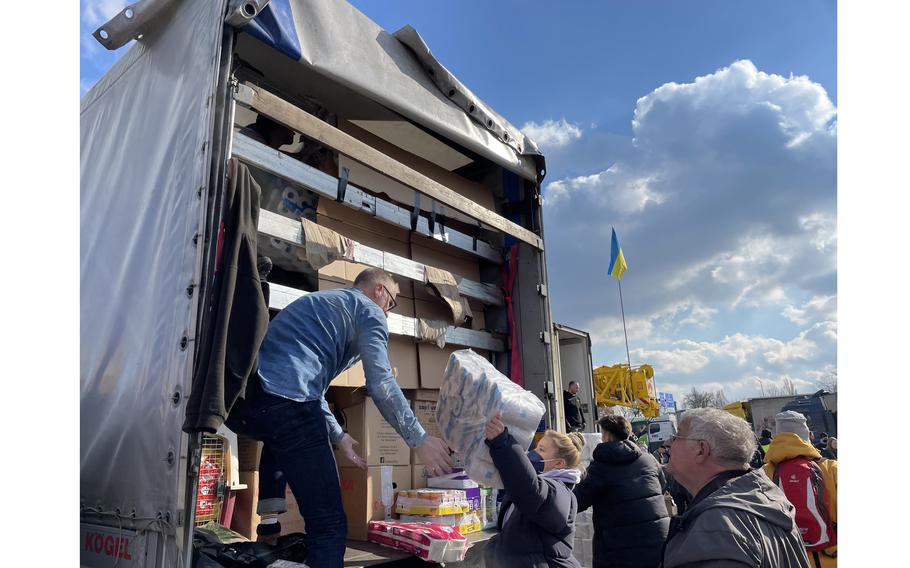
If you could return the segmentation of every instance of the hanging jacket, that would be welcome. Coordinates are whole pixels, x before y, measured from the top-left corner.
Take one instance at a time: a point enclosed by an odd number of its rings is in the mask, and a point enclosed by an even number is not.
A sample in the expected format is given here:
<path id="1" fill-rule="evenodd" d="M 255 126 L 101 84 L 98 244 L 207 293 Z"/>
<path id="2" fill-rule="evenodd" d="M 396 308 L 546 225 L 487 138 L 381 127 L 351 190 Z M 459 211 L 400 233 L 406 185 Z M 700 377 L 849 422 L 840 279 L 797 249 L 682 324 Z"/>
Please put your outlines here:
<path id="1" fill-rule="evenodd" d="M 506 493 L 500 509 L 498 527 L 501 532 L 488 543 L 484 554 L 485 564 L 488 568 L 582 568 L 573 555 L 576 509 L 576 501 L 571 488 L 581 475 L 577 470 L 556 470 L 538 475 L 528 459 L 525 451 L 506 430 L 491 441 L 485 439 L 493 462 L 501 477 Z"/>
<path id="2" fill-rule="evenodd" d="M 195 370 L 192 389 L 188 400 L 183 430 L 187 432 L 201 431 L 214 433 L 225 420 L 232 406 L 245 391 L 247 380 L 254 368 L 259 348 L 268 326 L 268 311 L 257 267 L 257 244 L 260 189 L 246 166 L 235 159 L 229 163 L 230 182 L 225 199 L 227 207 L 216 253 L 216 272 L 212 292 L 214 297 L 212 329 L 199 352 L 200 359 Z"/>
<path id="3" fill-rule="evenodd" d="M 809 568 L 808 560 L 794 517 L 794 509 L 780 489 L 760 470 L 752 470 L 728 480 L 719 488 L 691 506 L 685 514 L 674 518 L 665 547 L 662 568 L 692 568 L 701 566 L 775 568 Z"/>
<path id="4" fill-rule="evenodd" d="M 817 449 L 796 434 L 785 432 L 776 435 L 766 455 L 764 470 L 768 477 L 772 478 L 777 464 L 787 460 L 802 456 L 814 460 L 818 460 L 817 464 L 822 472 L 822 478 L 828 497 L 829 508 L 828 515 L 833 523 L 837 524 L 837 460 L 822 459 Z M 837 545 L 827 549 L 822 553 L 813 553 L 809 563 L 815 568 L 815 556 L 818 556 L 818 565 L 822 568 L 836 568 L 837 564 L 836 556 L 837 552 Z"/>
<path id="5" fill-rule="evenodd" d="M 661 547 L 668 533 L 669 518 L 660 480 L 660 467 L 654 457 L 644 452 L 630 440 L 602 443 L 594 449 L 592 461 L 584 478 L 574 489 L 580 512 L 594 506 L 594 567 L 655 567 L 659 565 Z"/>

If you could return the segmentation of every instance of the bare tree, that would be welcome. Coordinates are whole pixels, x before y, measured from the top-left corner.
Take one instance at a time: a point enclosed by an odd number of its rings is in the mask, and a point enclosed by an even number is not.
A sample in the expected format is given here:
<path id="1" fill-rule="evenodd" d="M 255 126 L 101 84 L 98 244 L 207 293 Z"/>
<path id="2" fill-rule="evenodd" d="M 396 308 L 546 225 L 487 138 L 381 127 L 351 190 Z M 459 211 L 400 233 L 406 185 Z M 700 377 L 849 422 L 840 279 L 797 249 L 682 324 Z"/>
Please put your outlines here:
<path id="1" fill-rule="evenodd" d="M 815 382 L 819 387 L 829 392 L 837 392 L 837 370 L 836 368 L 826 373 L 819 379 Z"/>
<path id="2" fill-rule="evenodd" d="M 690 392 L 684 395 L 684 402 L 687 408 L 706 408 L 716 406 L 715 402 L 716 402 L 715 394 L 705 391 L 700 391 L 693 386 Z"/>
<path id="3" fill-rule="evenodd" d="M 720 408 L 728 404 L 728 400 L 722 388 L 714 393 L 714 402 L 713 406 Z"/>
<path id="4" fill-rule="evenodd" d="M 778 385 L 771 383 L 764 389 L 768 397 L 774 397 L 781 396 L 784 394 L 783 390 Z"/>
<path id="5" fill-rule="evenodd" d="M 796 384 L 790 379 L 788 378 L 784 380 L 782 388 L 783 394 L 794 396 L 798 395 Z"/>

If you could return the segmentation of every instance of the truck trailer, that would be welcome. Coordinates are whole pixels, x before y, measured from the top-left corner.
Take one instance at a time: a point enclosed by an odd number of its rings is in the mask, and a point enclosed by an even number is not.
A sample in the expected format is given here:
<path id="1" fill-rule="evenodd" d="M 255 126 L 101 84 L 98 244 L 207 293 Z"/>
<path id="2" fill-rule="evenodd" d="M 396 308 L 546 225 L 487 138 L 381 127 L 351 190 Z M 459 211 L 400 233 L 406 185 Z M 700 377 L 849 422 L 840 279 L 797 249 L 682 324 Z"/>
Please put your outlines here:
<path id="1" fill-rule="evenodd" d="M 553 326 L 548 293 L 540 194 L 547 163 L 535 143 L 475 95 L 436 59 L 418 32 L 409 26 L 390 34 L 347 3 L 335 0 L 205 1 L 143 0 L 124 9 L 93 34 L 109 50 L 135 43 L 80 101 L 80 220 L 81 239 L 80 464 L 81 563 L 85 566 L 191 566 L 205 440 L 219 429 L 234 400 L 225 394 L 222 409 L 188 408 L 232 371 L 245 381 L 227 345 L 242 345 L 254 354 L 257 346 L 243 342 L 244 319 L 254 308 L 231 297 L 231 267 L 224 264 L 231 246 L 250 247 L 273 260 L 266 307 L 271 316 L 302 294 L 346 285 L 367 265 L 392 272 L 402 290 L 403 310 L 389 317 L 390 338 L 414 364 L 401 366 L 400 382 L 419 390 L 434 389 L 451 350 L 471 348 L 487 357 L 502 372 L 546 403 L 545 426 L 563 431 L 561 373 L 571 355 L 557 351 L 573 331 Z M 317 269 L 302 219 L 326 229 L 348 244 L 340 257 Z M 293 132 L 293 142 L 276 146 L 253 134 L 258 121 L 267 120 Z M 259 198 L 244 198 L 233 185 L 244 170 L 263 182 Z M 423 324 L 449 317 L 459 306 L 474 317 L 449 321 L 430 343 Z M 438 269 L 453 276 L 447 295 L 428 290 L 428 277 Z M 256 226 L 253 238 L 237 237 L 236 216 L 245 214 Z M 353 388 L 359 379 L 353 369 L 336 384 Z M 576 350 L 590 371 L 589 348 Z"/>

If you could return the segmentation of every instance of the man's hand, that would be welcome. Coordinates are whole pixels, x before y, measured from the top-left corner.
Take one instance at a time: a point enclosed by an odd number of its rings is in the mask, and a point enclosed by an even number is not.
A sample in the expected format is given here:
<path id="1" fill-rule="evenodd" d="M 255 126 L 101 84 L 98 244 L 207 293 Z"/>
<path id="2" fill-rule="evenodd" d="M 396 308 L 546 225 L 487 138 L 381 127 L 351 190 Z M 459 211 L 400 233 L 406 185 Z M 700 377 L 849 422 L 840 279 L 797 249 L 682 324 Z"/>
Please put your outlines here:
<path id="1" fill-rule="evenodd" d="M 434 477 L 452 472 L 453 463 L 450 457 L 450 449 L 442 439 L 428 435 L 423 442 L 415 448 L 415 452 L 425 465 L 428 475 Z"/>
<path id="2" fill-rule="evenodd" d="M 353 449 L 360 444 L 346 433 L 338 443 L 345 457 L 361 469 L 366 469 L 367 465 L 364 459 Z"/>
<path id="3" fill-rule="evenodd" d="M 505 427 L 501 419 L 501 413 L 497 413 L 487 424 L 485 428 L 486 439 L 491 441 L 505 431 Z"/>

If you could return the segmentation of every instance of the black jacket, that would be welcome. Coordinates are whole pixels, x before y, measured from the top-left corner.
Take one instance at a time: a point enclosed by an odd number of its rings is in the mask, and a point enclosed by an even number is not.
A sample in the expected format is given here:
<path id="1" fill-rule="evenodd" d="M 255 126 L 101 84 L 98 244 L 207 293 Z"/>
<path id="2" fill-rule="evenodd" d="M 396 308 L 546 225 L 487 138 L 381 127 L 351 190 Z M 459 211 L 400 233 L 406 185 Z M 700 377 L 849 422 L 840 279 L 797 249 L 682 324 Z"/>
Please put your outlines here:
<path id="1" fill-rule="evenodd" d="M 576 503 L 570 484 L 540 476 L 535 471 L 522 448 L 506 430 L 492 441 L 486 441 L 493 461 L 501 477 L 506 494 L 502 502 L 498 524 L 501 532 L 488 543 L 485 552 L 485 565 L 489 568 L 581 568 L 573 553 L 575 529 Z"/>
<path id="2" fill-rule="evenodd" d="M 257 255 L 260 188 L 253 179 L 247 167 L 232 159 L 229 168 L 230 182 L 225 198 L 227 205 L 223 228 L 219 235 L 218 257 L 216 261 L 216 273 L 212 289 L 214 297 L 213 312 L 206 316 L 213 319 L 211 332 L 200 349 L 198 366 L 194 373 L 192 389 L 188 400 L 183 430 L 189 432 L 199 431 L 214 432 L 225 420 L 234 403 L 245 391 L 247 380 L 256 367 L 258 351 L 266 332 L 269 320 L 268 308 L 260 278 Z"/>
<path id="3" fill-rule="evenodd" d="M 585 421 L 578 396 L 568 391 L 564 391 L 564 407 L 566 418 L 567 426 L 570 431 L 582 430 L 585 426 Z"/>
<path id="4" fill-rule="evenodd" d="M 668 533 L 669 519 L 659 480 L 659 466 L 653 456 L 643 452 L 632 441 L 600 443 L 593 452 L 593 459 L 585 477 L 575 488 L 579 512 L 594 506 L 594 567 L 643 567 L 656 567 L 660 565 L 662 545 Z"/>

